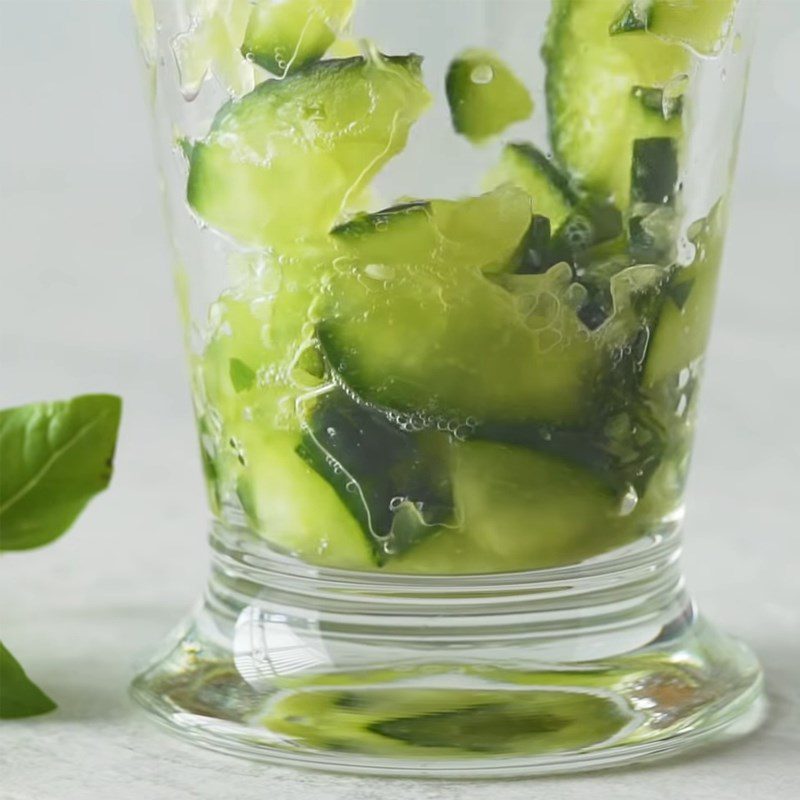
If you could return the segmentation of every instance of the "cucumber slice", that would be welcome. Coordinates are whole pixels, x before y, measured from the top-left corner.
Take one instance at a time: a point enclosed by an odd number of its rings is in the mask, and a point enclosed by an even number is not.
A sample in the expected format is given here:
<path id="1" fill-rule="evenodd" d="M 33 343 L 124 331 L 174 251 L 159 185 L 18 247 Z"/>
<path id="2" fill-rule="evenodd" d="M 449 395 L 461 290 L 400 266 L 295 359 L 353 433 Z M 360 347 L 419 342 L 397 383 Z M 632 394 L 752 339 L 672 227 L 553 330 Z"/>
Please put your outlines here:
<path id="1" fill-rule="evenodd" d="M 389 569 L 400 572 L 431 572 L 437 569 L 445 573 L 496 572 L 546 568 L 576 563 L 623 545 L 635 538 L 635 528 L 620 518 L 621 495 L 589 472 L 560 458 L 524 447 L 483 441 L 456 444 L 453 472 L 453 484 L 460 529 L 440 532 L 393 562 Z"/>
<path id="2" fill-rule="evenodd" d="M 717 55 L 724 48 L 731 30 L 738 0 L 631 0 L 622 10 L 619 17 L 610 30 L 614 34 L 645 30 L 665 39 L 685 44 L 698 53 L 707 56 Z"/>
<path id="3" fill-rule="evenodd" d="M 504 147 L 500 162 L 487 176 L 487 186 L 493 187 L 506 183 L 516 185 L 528 193 L 532 199 L 534 212 L 549 219 L 552 231 L 559 228 L 579 202 L 579 197 L 571 185 L 568 178 L 545 154 L 529 143 L 511 143 Z"/>
<path id="4" fill-rule="evenodd" d="M 608 354 L 579 321 L 576 312 L 585 297 L 582 288 L 573 284 L 570 266 L 562 264 L 541 275 L 505 276 L 517 280 L 507 288 L 487 279 L 479 271 L 438 264 L 417 264 L 375 276 L 368 265 L 356 261 L 332 274 L 322 306 L 318 337 L 329 362 L 342 381 L 368 402 L 455 425 L 469 417 L 494 420 L 537 419 L 545 422 L 568 423 L 584 417 L 591 403 L 592 387 L 603 369 Z"/>
<path id="5" fill-rule="evenodd" d="M 446 92 L 450 108 L 453 128 L 474 143 L 479 143 L 502 132 L 511 124 L 528 119 L 532 115 L 534 107 L 532 98 L 526 87 L 507 65 L 496 55 L 489 51 L 477 49 L 470 49 L 463 52 L 452 61 L 446 76 Z"/>
<path id="6" fill-rule="evenodd" d="M 671 282 L 648 349 L 644 372 L 644 385 L 651 387 L 666 379 L 676 379 L 681 370 L 687 369 L 704 354 L 709 337 L 718 275 L 723 248 L 726 217 L 726 206 L 720 201 L 706 219 L 694 223 L 688 236 L 697 249 L 692 265 L 677 270 Z"/>
<path id="7" fill-rule="evenodd" d="M 531 214 L 530 200 L 524 192 L 512 186 L 503 186 L 492 192 L 458 201 L 442 200 L 411 202 L 371 214 L 362 214 L 331 231 L 341 254 L 371 266 L 372 273 L 376 276 L 390 267 L 434 262 L 463 267 L 475 267 L 487 272 L 496 272 L 507 268 L 527 229 Z"/>
<path id="8" fill-rule="evenodd" d="M 554 0 L 543 54 L 547 67 L 546 88 L 553 152 L 576 179 L 598 195 L 612 197 L 619 207 L 627 208 L 629 196 L 632 146 L 635 139 L 681 135 L 681 119 L 676 117 L 667 120 L 652 113 L 631 93 L 636 86 L 663 87 L 677 76 L 689 72 L 690 56 L 680 45 L 671 44 L 640 31 L 616 36 L 609 35 L 609 26 L 615 21 L 619 6 L 618 0 Z"/>
<path id="9" fill-rule="evenodd" d="M 531 754 L 584 748 L 605 742 L 621 730 L 629 720 L 625 712 L 608 698 L 588 693 L 541 689 L 512 692 L 470 689 L 417 689 L 405 687 L 374 689 L 322 689 L 298 691 L 276 696 L 261 723 L 271 731 L 315 748 L 382 755 L 421 756 L 487 754 Z"/>
<path id="10" fill-rule="evenodd" d="M 208 224 L 248 245 L 282 247 L 326 233 L 351 199 L 361 191 L 384 164 L 405 146 L 409 129 L 431 100 L 421 80 L 421 58 L 413 56 L 340 59 L 311 64 L 282 80 L 266 81 L 245 97 L 227 104 L 217 114 L 208 135 L 192 148 L 187 196 L 192 209 Z"/>
<path id="11" fill-rule="evenodd" d="M 244 463 L 237 485 L 238 496 L 250 524 L 257 533 L 275 547 L 312 564 L 349 569 L 375 569 L 373 552 L 360 527 L 331 486 L 295 452 L 300 442 L 298 435 L 277 433 L 267 434 L 253 427 L 242 428 L 239 436 Z"/>
<path id="12" fill-rule="evenodd" d="M 337 33 L 344 28 L 352 12 L 354 0 L 258 0 L 250 13 L 242 47 L 242 54 L 273 74 L 281 77 L 321 58 L 334 41 Z"/>
<path id="13" fill-rule="evenodd" d="M 449 471 L 449 449 L 447 436 L 437 432 L 412 430 L 410 422 L 403 422 L 404 430 L 397 421 L 390 421 L 382 411 L 361 405 L 339 388 L 315 398 L 312 410 L 307 415 L 303 440 L 297 450 L 298 454 L 327 481 L 360 524 L 366 540 L 374 547 L 378 562 L 382 563 L 388 554 L 402 553 L 442 524 L 450 522 L 454 513 Z"/>

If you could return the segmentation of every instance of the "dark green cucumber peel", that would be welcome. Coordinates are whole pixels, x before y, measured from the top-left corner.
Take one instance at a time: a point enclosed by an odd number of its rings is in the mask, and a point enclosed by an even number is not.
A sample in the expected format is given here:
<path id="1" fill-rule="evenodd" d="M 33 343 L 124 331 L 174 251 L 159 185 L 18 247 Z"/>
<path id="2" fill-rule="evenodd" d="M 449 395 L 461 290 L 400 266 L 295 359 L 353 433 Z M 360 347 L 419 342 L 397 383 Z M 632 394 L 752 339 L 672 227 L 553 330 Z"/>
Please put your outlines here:
<path id="1" fill-rule="evenodd" d="M 572 185 L 569 177 L 554 161 L 538 148 L 529 142 L 512 142 L 506 146 L 508 150 L 512 151 L 523 159 L 541 178 L 543 183 L 547 184 L 550 192 L 557 195 L 565 204 L 573 206 L 579 202 L 579 194 Z"/>
<path id="2" fill-rule="evenodd" d="M 551 245 L 552 237 L 550 220 L 544 216 L 534 214 L 528 229 L 518 251 L 513 260 L 516 266 L 515 272 L 522 274 L 535 274 L 545 272 L 553 263 L 551 255 Z"/>
<path id="3" fill-rule="evenodd" d="M 413 201 L 392 206 L 373 213 L 360 213 L 343 223 L 333 228 L 330 232 L 332 236 L 344 239 L 353 238 L 358 238 L 362 236 L 372 234 L 390 225 L 418 214 L 429 216 L 431 212 L 431 204 L 427 201 Z"/>
<path id="4" fill-rule="evenodd" d="M 452 519 L 453 503 L 448 460 L 448 436 L 439 432 L 403 430 L 382 411 L 359 403 L 341 388 L 319 397 L 307 421 L 303 440 L 297 449 L 298 454 L 331 485 L 361 526 L 380 558 L 386 554 L 379 546 L 380 540 L 391 540 L 391 553 L 401 553 L 413 546 L 417 541 Z"/>
<path id="5" fill-rule="evenodd" d="M 678 146 L 675 139 L 668 136 L 634 140 L 631 168 L 631 197 L 632 205 L 639 203 L 659 205 L 670 205 L 674 203 L 678 182 Z"/>

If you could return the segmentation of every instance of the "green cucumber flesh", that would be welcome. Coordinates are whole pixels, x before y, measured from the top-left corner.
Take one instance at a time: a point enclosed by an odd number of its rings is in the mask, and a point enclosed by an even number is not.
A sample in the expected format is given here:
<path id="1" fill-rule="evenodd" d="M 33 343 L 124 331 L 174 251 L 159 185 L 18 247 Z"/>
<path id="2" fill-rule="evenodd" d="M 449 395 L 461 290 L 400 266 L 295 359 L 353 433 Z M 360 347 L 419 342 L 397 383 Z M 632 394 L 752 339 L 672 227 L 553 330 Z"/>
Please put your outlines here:
<path id="1" fill-rule="evenodd" d="M 685 44 L 698 53 L 705 56 L 717 55 L 724 47 L 731 31 L 738 0 L 631 0 L 623 8 L 611 29 L 612 34 L 624 34 L 643 30 L 667 40 Z"/>
<path id="2" fill-rule="evenodd" d="M 344 26 L 352 11 L 354 0 L 258 0 L 251 10 L 241 50 L 242 54 L 273 74 L 281 77 L 321 58 L 334 41 L 337 33 Z"/>
<path id="3" fill-rule="evenodd" d="M 462 53 L 453 60 L 446 75 L 446 91 L 454 129 L 471 141 L 478 143 L 503 132 L 511 124 L 529 119 L 534 108 L 530 93 L 513 71 L 496 55 L 487 50 L 471 49 Z"/>
<path id="4" fill-rule="evenodd" d="M 636 86 L 663 87 L 690 70 L 690 55 L 681 47 L 639 31 L 613 36 L 608 31 L 619 9 L 618 0 L 554 0 L 543 54 L 547 66 L 546 85 L 552 148 L 557 158 L 580 184 L 602 197 L 611 197 L 620 208 L 628 208 L 632 147 L 635 139 L 669 136 L 680 138 L 682 125 L 680 118 L 664 119 L 645 107 L 632 93 Z"/>
<path id="5" fill-rule="evenodd" d="M 250 426 L 239 433 L 244 465 L 238 478 L 237 493 L 248 520 L 255 532 L 279 550 L 314 564 L 350 569 L 374 569 L 376 564 L 373 550 L 358 524 L 332 486 L 296 453 L 301 438 L 295 433 L 267 433 Z"/>
<path id="6" fill-rule="evenodd" d="M 483 573 L 549 568 L 578 562 L 627 543 L 635 536 L 635 527 L 620 517 L 621 493 L 583 468 L 559 457 L 522 446 L 478 440 L 455 444 L 453 486 L 460 528 L 441 531 L 393 561 L 387 568 L 399 572 Z"/>
<path id="7" fill-rule="evenodd" d="M 410 127 L 431 100 L 422 81 L 419 56 L 378 57 L 374 60 L 358 57 L 313 63 L 281 80 L 267 80 L 243 98 L 229 102 L 218 113 L 207 136 L 195 143 L 191 155 L 187 195 L 190 206 L 209 225 L 248 245 L 281 248 L 323 235 L 387 160 L 404 148 Z"/>

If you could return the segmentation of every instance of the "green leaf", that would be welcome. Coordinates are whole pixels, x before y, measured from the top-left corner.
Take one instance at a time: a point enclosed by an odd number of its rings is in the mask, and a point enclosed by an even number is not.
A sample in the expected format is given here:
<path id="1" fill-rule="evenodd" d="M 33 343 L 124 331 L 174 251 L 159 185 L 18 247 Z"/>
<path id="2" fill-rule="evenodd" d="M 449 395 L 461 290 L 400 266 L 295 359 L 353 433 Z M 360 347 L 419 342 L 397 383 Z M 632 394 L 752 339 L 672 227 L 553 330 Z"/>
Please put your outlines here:
<path id="1" fill-rule="evenodd" d="M 26 674 L 22 667 L 0 641 L 0 719 L 12 719 L 33 716 L 49 712 L 57 707 L 55 703 L 34 684 Z"/>
<path id="2" fill-rule="evenodd" d="M 0 411 L 0 550 L 19 550 L 37 547 L 51 542 L 67 530 L 91 498 L 107 487 L 112 473 L 112 463 L 121 411 L 121 398 L 109 395 L 84 395 L 68 401 L 33 404 Z"/>

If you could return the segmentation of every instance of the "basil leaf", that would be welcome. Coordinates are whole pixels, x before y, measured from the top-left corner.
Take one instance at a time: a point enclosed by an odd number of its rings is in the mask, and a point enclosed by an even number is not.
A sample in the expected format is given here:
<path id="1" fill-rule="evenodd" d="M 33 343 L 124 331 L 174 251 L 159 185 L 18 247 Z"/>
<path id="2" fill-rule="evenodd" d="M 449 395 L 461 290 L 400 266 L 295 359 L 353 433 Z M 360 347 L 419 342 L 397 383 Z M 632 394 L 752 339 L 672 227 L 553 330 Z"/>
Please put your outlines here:
<path id="1" fill-rule="evenodd" d="M 65 532 L 93 496 L 107 487 L 112 473 L 112 463 L 121 411 L 121 398 L 109 395 L 85 395 L 67 401 L 33 404 L 0 411 L 0 550 L 18 550 L 36 547 L 49 543 Z"/>
<path id="2" fill-rule="evenodd" d="M 21 666 L 0 641 L 0 719 L 10 719 L 26 717 L 42 714 L 51 711 L 57 707 L 55 703 L 34 684 L 26 674 Z"/>

